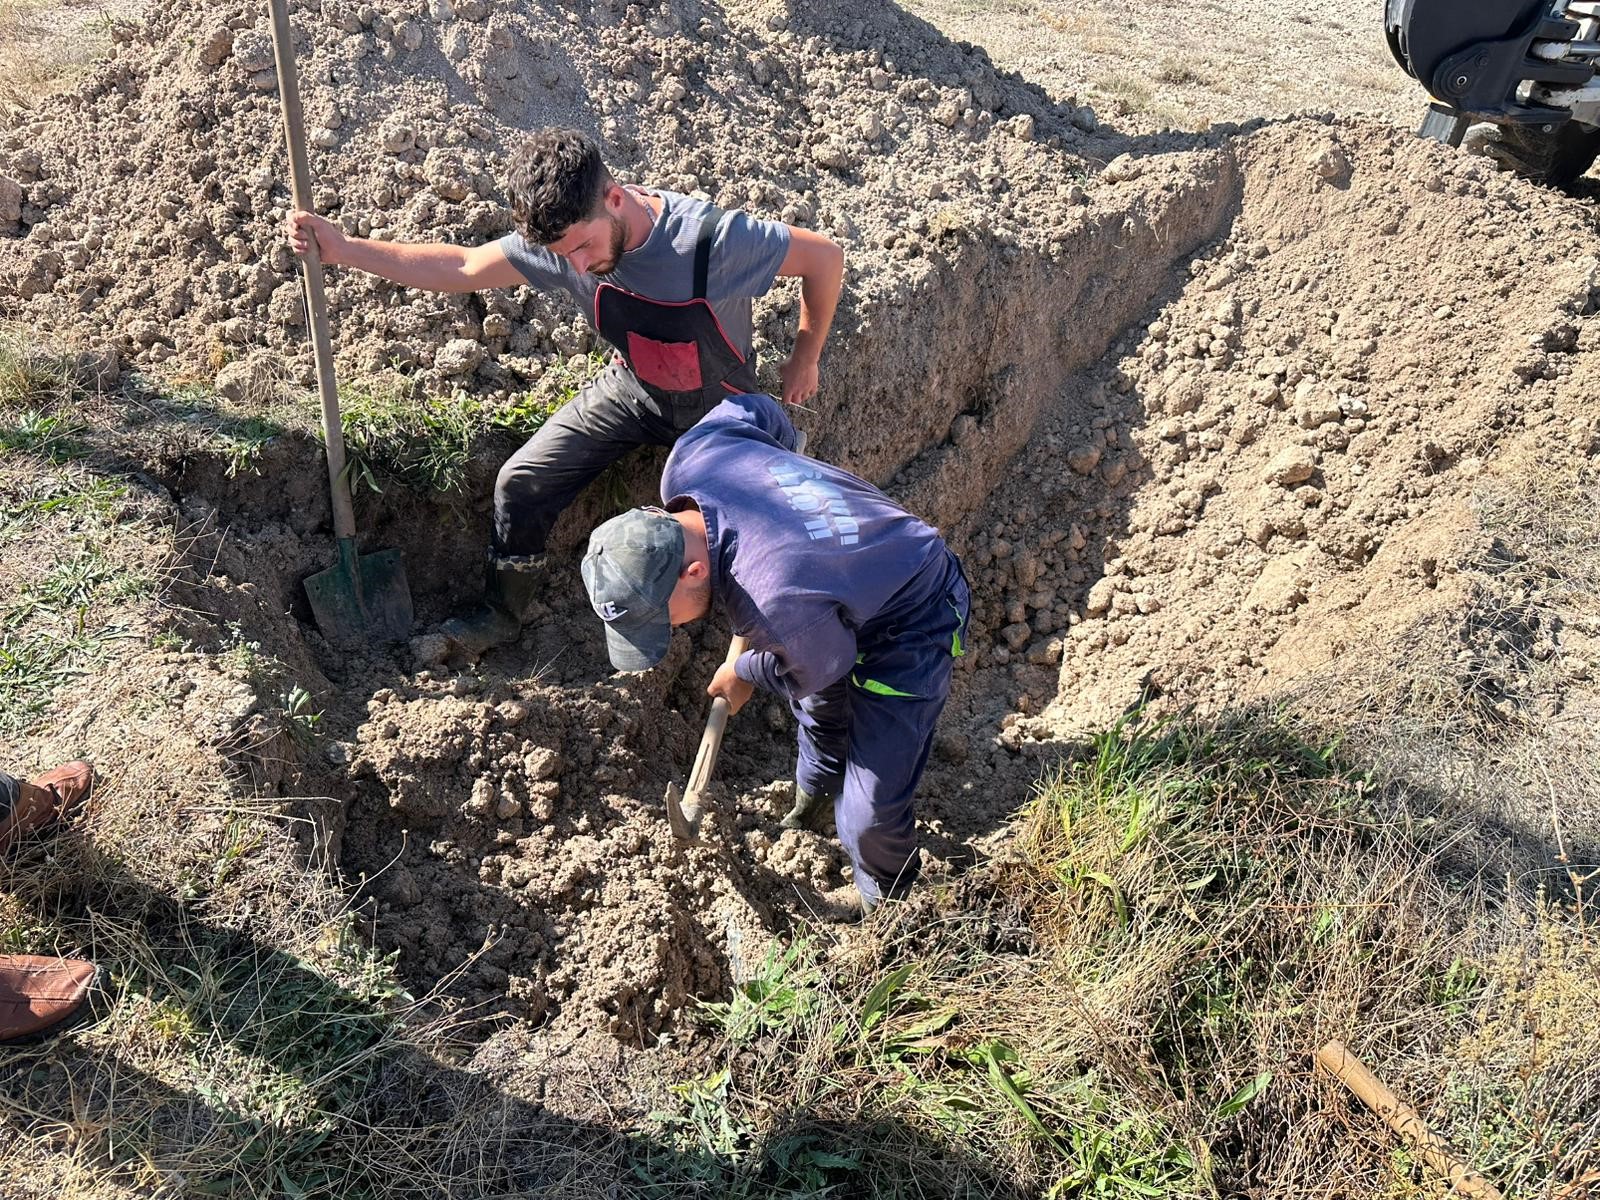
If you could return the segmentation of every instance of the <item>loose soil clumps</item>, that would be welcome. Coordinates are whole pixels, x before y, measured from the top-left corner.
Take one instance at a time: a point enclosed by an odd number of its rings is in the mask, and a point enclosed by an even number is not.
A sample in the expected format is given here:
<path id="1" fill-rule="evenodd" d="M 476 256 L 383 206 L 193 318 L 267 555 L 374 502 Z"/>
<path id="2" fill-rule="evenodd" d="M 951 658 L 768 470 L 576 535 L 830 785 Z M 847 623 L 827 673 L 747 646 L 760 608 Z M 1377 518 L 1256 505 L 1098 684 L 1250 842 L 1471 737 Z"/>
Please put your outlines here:
<path id="1" fill-rule="evenodd" d="M 1538 719 L 1593 741 L 1593 601 L 1554 581 L 1579 569 L 1494 540 L 1490 499 L 1532 465 L 1581 487 L 1600 444 L 1591 380 L 1597 269 L 1587 211 L 1376 124 L 1300 120 L 1178 142 L 1118 140 L 892 7 L 531 6 L 432 0 L 424 10 L 307 1 L 296 12 L 322 207 L 359 235 L 479 241 L 506 231 L 496 170 L 517 130 L 568 121 L 599 131 L 614 166 L 634 177 L 829 231 L 849 245 L 853 275 L 811 426 L 817 452 L 857 469 L 945 528 L 974 577 L 975 633 L 928 772 L 922 809 L 933 883 L 993 845 L 1040 770 L 1081 730 L 1129 711 L 1294 702 L 1318 718 L 1413 714 L 1431 693 L 1443 728 L 1464 713 L 1501 749 Z M 794 736 L 783 708 L 761 701 L 733 723 L 708 847 L 675 846 L 659 804 L 664 785 L 688 766 L 726 630 L 684 631 L 656 673 L 614 679 L 569 569 L 522 641 L 462 675 L 419 667 L 405 650 L 340 657 L 291 616 L 298 579 L 328 563 L 315 445 L 284 439 L 267 486 L 239 484 L 199 452 L 148 464 L 198 538 L 194 607 L 261 640 L 326 710 L 316 745 L 248 734 L 262 710 L 225 675 L 190 687 L 194 737 L 252 762 L 237 788 L 321 799 L 286 801 L 358 886 L 369 931 L 402 954 L 402 973 L 491 1015 L 509 1008 L 553 1043 L 598 1032 L 631 1045 L 653 1045 L 695 998 L 722 995 L 800 915 L 844 919 L 852 896 L 832 838 L 780 829 Z M 265 18 L 253 8 L 166 8 L 87 83 L 0 137 L 0 315 L 114 347 L 134 366 L 224 377 L 229 358 L 264 349 L 304 371 L 299 288 L 277 231 L 286 205 Z M 594 341 L 571 309 L 522 289 L 475 297 L 420 296 L 353 274 L 332 289 L 344 366 L 398 366 L 423 382 L 504 400 Z M 478 514 L 392 495 L 366 505 L 364 525 L 405 551 L 427 616 L 466 596 L 483 535 Z M 763 307 L 762 340 L 782 344 L 794 305 L 786 290 Z M 570 553 L 601 503 L 592 495 L 556 539 Z M 93 737 L 95 716 L 79 701 L 67 727 Z M 1528 806 L 1501 814 L 1538 832 Z"/>
<path id="2" fill-rule="evenodd" d="M 359 236 L 482 243 L 509 231 L 499 171 L 520 133 L 543 124 L 575 124 L 599 134 L 609 162 L 620 175 L 832 233 L 855 249 L 859 294 L 904 297 L 931 269 L 923 257 L 930 208 L 964 202 L 987 235 L 1008 243 L 1041 238 L 1040 210 L 1065 209 L 1081 166 L 1072 114 L 1019 80 L 996 73 L 981 50 L 956 46 L 896 7 L 743 5 L 724 9 L 692 2 L 502 5 L 473 0 L 367 6 L 310 0 L 293 11 L 319 209 Z M 115 343 L 133 362 L 214 374 L 220 361 L 263 344 L 306 364 L 304 318 L 294 264 L 279 231 L 288 202 L 268 18 L 258 5 L 161 6 L 83 87 L 51 101 L 0 138 L 0 265 L 5 315 Z M 594 335 L 568 305 L 521 288 L 470 298 L 417 295 L 363 275 L 337 273 L 330 294 L 341 359 L 349 370 L 401 367 L 431 382 L 495 395 L 524 387 L 550 364 L 591 348 Z M 768 309 L 767 336 L 780 330 L 795 298 L 786 290 Z"/>

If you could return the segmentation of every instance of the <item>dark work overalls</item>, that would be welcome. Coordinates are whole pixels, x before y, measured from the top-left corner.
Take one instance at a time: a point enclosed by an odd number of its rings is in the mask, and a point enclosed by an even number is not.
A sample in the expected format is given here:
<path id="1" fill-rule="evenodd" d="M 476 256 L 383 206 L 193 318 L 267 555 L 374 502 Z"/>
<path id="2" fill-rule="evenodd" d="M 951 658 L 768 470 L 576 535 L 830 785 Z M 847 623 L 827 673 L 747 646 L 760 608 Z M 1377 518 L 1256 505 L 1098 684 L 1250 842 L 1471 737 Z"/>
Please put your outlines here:
<path id="1" fill-rule="evenodd" d="M 639 445 L 670 445 L 727 395 L 757 391 L 754 365 L 727 337 L 707 298 L 711 247 L 726 214 L 713 208 L 699 230 L 693 256 L 693 298 L 679 302 L 656 301 L 603 281 L 595 294 L 593 319 L 596 330 L 617 350 L 617 357 L 569 403 L 561 409 L 501 468 L 496 484 L 492 550 L 499 560 L 514 560 L 542 553 L 551 527 L 580 490 L 620 457 Z"/>

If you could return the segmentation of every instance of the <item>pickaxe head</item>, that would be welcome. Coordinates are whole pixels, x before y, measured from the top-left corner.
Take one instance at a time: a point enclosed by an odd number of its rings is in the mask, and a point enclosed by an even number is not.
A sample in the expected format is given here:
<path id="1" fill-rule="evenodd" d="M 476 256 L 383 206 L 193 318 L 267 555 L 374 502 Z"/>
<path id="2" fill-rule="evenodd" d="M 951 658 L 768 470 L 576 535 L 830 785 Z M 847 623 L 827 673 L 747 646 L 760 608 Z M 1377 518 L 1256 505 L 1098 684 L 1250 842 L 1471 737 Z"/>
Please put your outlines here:
<path id="1" fill-rule="evenodd" d="M 695 796 L 686 799 L 679 784 L 674 780 L 667 787 L 664 800 L 672 833 L 678 840 L 691 845 L 703 844 L 700 835 L 700 827 L 705 812 Z"/>

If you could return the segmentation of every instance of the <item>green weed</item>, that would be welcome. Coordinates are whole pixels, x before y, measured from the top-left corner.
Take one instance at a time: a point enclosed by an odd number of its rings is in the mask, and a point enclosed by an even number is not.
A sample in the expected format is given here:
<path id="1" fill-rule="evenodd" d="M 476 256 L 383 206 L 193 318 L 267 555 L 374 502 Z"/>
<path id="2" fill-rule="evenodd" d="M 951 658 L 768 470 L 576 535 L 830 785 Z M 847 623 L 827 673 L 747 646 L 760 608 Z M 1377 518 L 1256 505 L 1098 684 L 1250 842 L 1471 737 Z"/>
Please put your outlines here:
<path id="1" fill-rule="evenodd" d="M 417 398 L 398 387 L 351 390 L 341 396 L 341 418 L 347 458 L 347 471 L 352 487 L 379 492 L 391 481 L 418 492 L 458 492 L 464 482 L 475 438 L 483 425 L 482 403 L 463 393 L 433 400 Z"/>
<path id="2" fill-rule="evenodd" d="M 84 446 L 78 439 L 86 427 L 72 417 L 35 408 L 26 410 L 14 419 L 0 425 L 0 452 L 33 454 L 58 464 L 66 460 L 83 456 L 86 451 Z"/>
<path id="3" fill-rule="evenodd" d="M 259 459 L 262 451 L 272 440 L 285 432 L 283 424 L 268 418 L 254 416 L 239 420 L 224 422 L 219 428 L 226 464 L 226 474 L 230 479 L 245 473 L 259 474 Z"/>
<path id="4" fill-rule="evenodd" d="M 798 939 L 786 947 L 774 946 L 769 949 L 753 977 L 734 988 L 729 1002 L 701 1002 L 697 1009 L 707 1021 L 723 1031 L 731 1042 L 741 1043 L 759 1035 L 787 1029 L 805 1017 L 814 1003 L 816 967 L 811 947 L 805 939 Z"/>
<path id="5" fill-rule="evenodd" d="M 83 473 L 50 473 L 34 475 L 16 482 L 15 488 L 7 486 L 8 497 L 0 508 L 0 541 L 19 533 L 24 525 L 41 518 L 64 517 L 75 523 L 108 523 L 114 520 L 128 493 L 127 487 L 108 479 Z"/>
<path id="6" fill-rule="evenodd" d="M 152 649 L 170 652 L 181 652 L 190 649 L 190 644 L 182 635 L 171 629 L 163 629 L 154 634 L 151 638 L 149 643 Z"/>
<path id="7" fill-rule="evenodd" d="M 239 622 L 228 622 L 226 628 L 227 638 L 216 654 L 217 664 L 224 673 L 247 682 L 258 691 L 270 689 L 282 678 L 286 669 L 283 663 L 274 656 L 264 651 L 260 642 L 246 637 Z"/>
<path id="8" fill-rule="evenodd" d="M 322 710 L 313 708 L 313 698 L 301 685 L 295 684 L 279 698 L 285 727 L 294 741 L 303 747 L 313 745 L 321 736 L 320 727 L 323 715 Z"/>
<path id="9" fill-rule="evenodd" d="M 47 708 L 55 692 L 66 683 L 85 674 L 100 662 L 111 642 L 132 636 L 131 626 L 107 617 L 107 610 L 119 610 L 126 602 L 154 593 L 155 580 L 136 567 L 111 560 L 96 547 L 85 542 L 41 576 L 24 584 L 0 610 L 0 733 L 15 733 L 27 729 Z"/>

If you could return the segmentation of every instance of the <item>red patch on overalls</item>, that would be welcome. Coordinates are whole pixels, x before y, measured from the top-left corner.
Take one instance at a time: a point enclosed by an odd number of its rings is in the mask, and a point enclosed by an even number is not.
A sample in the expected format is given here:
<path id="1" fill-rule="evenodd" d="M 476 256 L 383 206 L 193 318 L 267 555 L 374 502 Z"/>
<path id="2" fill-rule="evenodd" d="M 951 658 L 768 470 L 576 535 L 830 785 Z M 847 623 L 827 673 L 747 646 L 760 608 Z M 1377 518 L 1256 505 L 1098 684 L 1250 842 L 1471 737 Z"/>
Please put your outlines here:
<path id="1" fill-rule="evenodd" d="M 703 386 L 698 346 L 691 342 L 660 342 L 633 331 L 627 331 L 628 357 L 635 372 L 643 382 L 668 392 L 692 392 L 701 390 Z"/>

